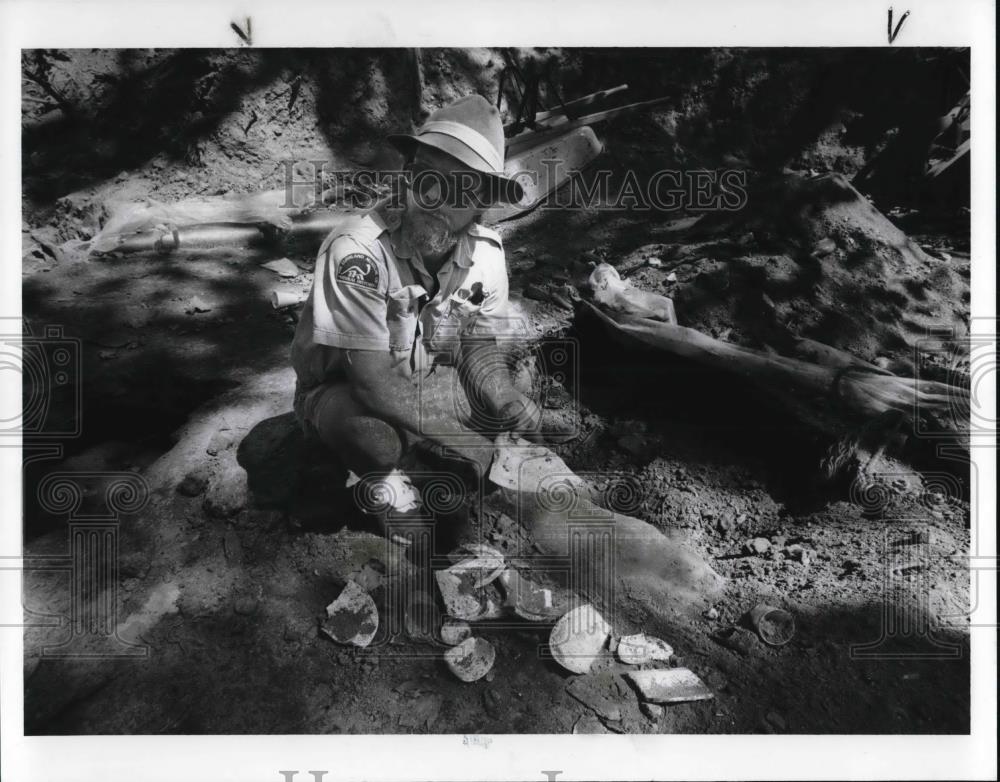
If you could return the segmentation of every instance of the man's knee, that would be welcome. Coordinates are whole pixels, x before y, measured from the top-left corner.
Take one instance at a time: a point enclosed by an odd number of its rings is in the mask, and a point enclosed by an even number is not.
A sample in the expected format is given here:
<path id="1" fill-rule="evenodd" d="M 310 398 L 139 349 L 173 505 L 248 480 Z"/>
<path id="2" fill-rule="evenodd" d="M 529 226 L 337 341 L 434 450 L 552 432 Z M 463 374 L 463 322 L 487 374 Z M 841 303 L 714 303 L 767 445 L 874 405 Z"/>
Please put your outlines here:
<path id="1" fill-rule="evenodd" d="M 381 419 L 371 416 L 352 416 L 340 421 L 333 439 L 336 443 L 334 447 L 347 459 L 368 471 L 390 470 L 399 463 L 405 448 L 403 440 L 396 428 Z"/>
<path id="2" fill-rule="evenodd" d="M 392 425 L 374 415 L 354 398 L 347 382 L 328 385 L 316 390 L 304 406 L 304 416 L 322 443 L 339 455 L 349 469 L 360 472 L 390 469 L 398 463 L 405 448 L 404 435 Z"/>

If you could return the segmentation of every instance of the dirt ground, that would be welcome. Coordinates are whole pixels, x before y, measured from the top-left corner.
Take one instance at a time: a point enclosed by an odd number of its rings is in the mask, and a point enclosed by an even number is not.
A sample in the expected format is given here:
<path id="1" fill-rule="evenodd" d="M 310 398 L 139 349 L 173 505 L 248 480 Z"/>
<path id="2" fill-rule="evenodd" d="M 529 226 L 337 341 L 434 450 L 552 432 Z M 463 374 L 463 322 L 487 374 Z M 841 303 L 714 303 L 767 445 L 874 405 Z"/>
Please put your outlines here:
<path id="1" fill-rule="evenodd" d="M 608 260 L 637 286 L 673 297 L 681 323 L 740 344 L 758 345 L 787 334 L 811 337 L 903 374 L 942 378 L 953 368 L 950 357 L 920 357 L 913 348 L 933 324 L 968 333 L 968 228 L 959 220 L 892 224 L 866 202 L 838 210 L 836 198 L 806 217 L 767 194 L 729 222 L 683 221 L 687 214 L 585 209 L 542 211 L 500 225 L 511 275 L 512 298 L 539 338 L 534 360 L 546 372 L 552 343 L 572 345 L 576 364 L 547 403 L 580 421 L 579 437 L 556 448 L 575 473 L 642 487 L 631 514 L 685 540 L 727 580 L 721 598 L 652 628 L 713 691 L 713 700 L 673 705 L 655 715 L 629 687 L 617 688 L 618 714 L 598 714 L 571 694 L 575 678 L 545 654 L 549 626 L 477 626 L 498 652 L 489 677 L 467 685 L 446 670 L 440 648 L 393 633 L 374 652 L 340 646 L 318 631 L 324 608 L 363 567 L 393 574 L 399 557 L 354 510 L 329 457 L 303 442 L 290 415 L 294 376 L 287 361 L 296 310 L 272 310 L 267 297 L 274 288 L 305 296 L 312 281 L 312 255 L 291 254 L 301 273 L 285 279 L 259 265 L 282 255 L 254 250 L 76 259 L 44 248 L 94 234 L 108 200 L 173 199 L 274 183 L 266 163 L 287 155 L 339 155 L 345 166 L 377 160 L 373 136 L 409 122 L 412 104 L 387 99 L 410 78 L 400 63 L 342 71 L 318 56 L 252 71 L 234 52 L 209 62 L 130 54 L 129 74 L 156 69 L 169 86 L 190 68 L 200 99 L 234 95 L 219 117 L 204 115 L 194 144 L 163 131 L 146 149 L 127 147 L 96 118 L 75 121 L 105 143 L 87 169 L 72 170 L 87 135 L 81 130 L 62 150 L 40 130 L 26 157 L 24 314 L 33 329 L 55 324 L 81 344 L 83 430 L 57 460 L 25 451 L 25 554 L 56 559 L 67 552 L 67 516 L 45 508 L 38 487 L 54 472 L 86 473 L 79 515 L 99 509 L 112 472 L 139 475 L 150 496 L 143 508 L 121 515 L 118 529 L 117 636 L 148 651 L 143 657 L 65 659 L 42 652 L 67 634 L 67 624 L 43 626 L 45 616 L 70 616 L 70 573 L 39 569 L 26 572 L 25 731 L 30 734 L 119 733 L 966 733 L 969 727 L 968 573 L 955 563 L 969 550 L 969 474 L 960 457 L 888 449 L 870 469 L 862 492 L 815 484 L 816 464 L 831 442 L 785 414 L 753 387 L 677 359 L 615 344 L 598 325 L 538 294 L 561 285 L 574 262 Z M 673 165 L 706 115 L 708 73 L 727 72 L 730 91 L 762 80 L 750 57 L 731 61 L 719 53 L 692 68 L 688 90 L 671 111 L 605 129 L 606 163 L 616 174 Z M 781 180 L 786 191 L 837 190 L 872 151 L 826 135 L 804 150 Z M 496 55 L 484 50 L 458 57 L 435 53 L 424 62 L 422 103 L 437 105 L 497 71 Z M 526 543 L 488 496 L 473 498 L 469 524 L 454 536 L 480 534 L 514 558 Z M 798 631 L 789 645 L 771 648 L 744 626 L 744 614 L 762 602 L 793 613 Z M 124 72 L 99 53 L 77 54 L 94 59 L 89 72 Z M 830 235 L 839 250 L 817 260 L 809 248 Z M 72 415 L 72 399 L 53 393 L 52 415 Z M 331 95 L 352 116 L 331 120 Z M 68 181 L 42 174 L 58 160 Z M 95 90 L 124 80 L 94 79 Z"/>

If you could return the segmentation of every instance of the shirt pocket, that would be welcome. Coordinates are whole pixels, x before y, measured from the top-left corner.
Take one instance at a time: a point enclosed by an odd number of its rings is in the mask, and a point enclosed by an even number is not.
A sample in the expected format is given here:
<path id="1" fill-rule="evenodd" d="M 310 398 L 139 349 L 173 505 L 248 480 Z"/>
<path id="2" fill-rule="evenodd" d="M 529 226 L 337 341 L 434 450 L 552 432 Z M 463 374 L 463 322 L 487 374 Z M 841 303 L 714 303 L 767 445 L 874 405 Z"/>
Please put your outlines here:
<path id="1" fill-rule="evenodd" d="M 482 291 L 482 285 L 477 283 L 474 287 L 476 291 L 468 288 L 461 288 L 449 297 L 449 316 L 454 317 L 463 322 L 478 315 L 482 308 L 486 296 Z"/>
<path id="2" fill-rule="evenodd" d="M 426 290 L 421 285 L 409 285 L 387 292 L 387 323 L 390 341 L 390 348 L 394 350 L 410 350 L 415 340 L 418 321 L 420 302 L 421 298 L 427 295 Z"/>

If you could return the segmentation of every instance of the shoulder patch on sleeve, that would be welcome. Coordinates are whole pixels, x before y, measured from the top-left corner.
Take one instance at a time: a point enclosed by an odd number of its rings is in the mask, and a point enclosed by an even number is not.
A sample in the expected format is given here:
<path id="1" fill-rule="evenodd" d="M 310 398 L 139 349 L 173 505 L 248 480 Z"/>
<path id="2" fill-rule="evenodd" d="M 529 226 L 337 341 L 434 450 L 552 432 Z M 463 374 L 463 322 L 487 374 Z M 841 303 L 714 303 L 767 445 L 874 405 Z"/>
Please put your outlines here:
<path id="1" fill-rule="evenodd" d="M 336 281 L 357 287 L 375 290 L 379 289 L 380 279 L 380 274 L 377 264 L 373 258 L 362 253 L 352 253 L 341 258 L 337 262 Z"/>

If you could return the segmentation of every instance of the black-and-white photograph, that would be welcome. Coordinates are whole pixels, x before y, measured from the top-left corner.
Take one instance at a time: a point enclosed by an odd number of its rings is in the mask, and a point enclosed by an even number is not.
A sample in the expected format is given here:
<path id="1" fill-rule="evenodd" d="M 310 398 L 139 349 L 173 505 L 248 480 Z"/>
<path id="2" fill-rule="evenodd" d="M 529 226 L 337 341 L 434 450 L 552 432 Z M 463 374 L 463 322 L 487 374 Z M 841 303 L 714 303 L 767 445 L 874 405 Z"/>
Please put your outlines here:
<path id="1" fill-rule="evenodd" d="M 906 8 L 878 9 L 883 46 L 273 47 L 259 45 L 255 18 L 231 14 L 229 47 L 20 49 L 21 318 L 4 316 L 4 370 L 18 378 L 20 409 L 3 413 L 20 450 L 21 552 L 6 576 L 20 581 L 23 654 L 23 736 L 247 735 L 453 735 L 486 750 L 504 734 L 969 735 L 972 721 L 971 636 L 976 632 L 978 512 L 972 451 L 995 432 L 995 410 L 982 408 L 981 379 L 995 375 L 996 342 L 973 319 L 973 131 L 977 103 L 970 46 L 893 46 L 907 34 Z M 262 779 L 311 779 L 305 768 L 262 769 Z"/>

